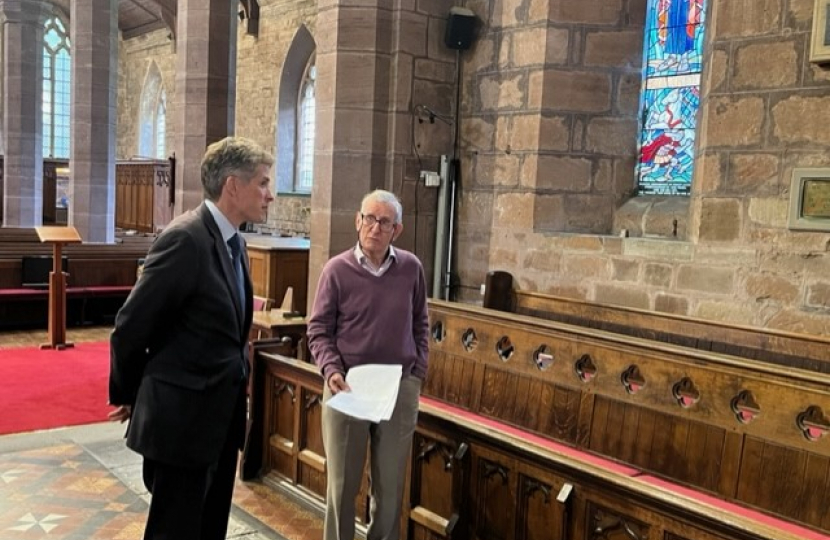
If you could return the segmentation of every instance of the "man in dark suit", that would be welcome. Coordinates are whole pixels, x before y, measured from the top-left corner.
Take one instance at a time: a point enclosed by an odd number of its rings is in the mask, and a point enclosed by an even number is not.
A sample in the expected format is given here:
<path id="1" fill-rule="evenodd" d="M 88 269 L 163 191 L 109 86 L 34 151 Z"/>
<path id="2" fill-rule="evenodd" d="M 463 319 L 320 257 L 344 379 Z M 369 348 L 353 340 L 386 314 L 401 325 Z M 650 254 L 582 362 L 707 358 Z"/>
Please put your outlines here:
<path id="1" fill-rule="evenodd" d="M 200 165 L 205 201 L 201 206 L 174 219 L 150 248 L 140 279 L 117 316 L 111 342 L 110 403 L 116 407 L 110 414 L 112 421 L 128 421 L 127 446 L 143 456 L 143 479 L 152 496 L 144 539 L 219 540 L 226 537 L 238 453 L 244 444 L 247 376 L 247 338 L 252 318 L 252 292 L 244 241 L 237 232 L 242 223 L 264 221 L 272 198 L 269 173 L 274 157 L 249 140 L 230 137 L 209 146 Z"/>

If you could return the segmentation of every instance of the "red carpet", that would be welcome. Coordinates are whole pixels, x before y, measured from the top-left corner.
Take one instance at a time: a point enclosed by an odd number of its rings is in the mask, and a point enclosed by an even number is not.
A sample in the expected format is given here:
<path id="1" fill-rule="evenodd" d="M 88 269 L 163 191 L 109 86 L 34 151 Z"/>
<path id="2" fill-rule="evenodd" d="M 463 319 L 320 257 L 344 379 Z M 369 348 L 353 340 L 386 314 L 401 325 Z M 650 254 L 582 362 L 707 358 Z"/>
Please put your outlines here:
<path id="1" fill-rule="evenodd" d="M 74 348 L 58 351 L 27 347 L 0 350 L 0 434 L 15 433 L 105 421 L 107 414 L 111 409 L 108 405 L 109 344 L 105 342 L 91 343 L 77 343 Z"/>

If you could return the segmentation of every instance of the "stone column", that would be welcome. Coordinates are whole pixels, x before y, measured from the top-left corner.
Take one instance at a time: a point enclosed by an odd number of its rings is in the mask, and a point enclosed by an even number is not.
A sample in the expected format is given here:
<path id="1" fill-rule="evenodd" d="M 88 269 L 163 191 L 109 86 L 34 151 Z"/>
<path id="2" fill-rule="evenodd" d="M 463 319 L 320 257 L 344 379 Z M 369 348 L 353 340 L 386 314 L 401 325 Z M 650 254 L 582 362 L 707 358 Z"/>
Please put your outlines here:
<path id="1" fill-rule="evenodd" d="M 110 243 L 114 242 L 116 104 L 118 39 L 117 28 L 117 0 L 71 0 L 72 75 L 71 139 L 70 164 L 71 170 L 69 224 L 75 226 L 84 242 Z"/>
<path id="2" fill-rule="evenodd" d="M 358 7 L 332 2 L 319 2 L 316 61 L 318 73 L 316 88 L 317 130 L 315 145 L 315 175 L 311 205 L 311 242 L 308 302 L 313 302 L 320 271 L 327 260 L 356 242 L 355 217 L 364 194 L 376 188 L 392 189 L 388 166 L 390 111 L 390 81 L 393 17 L 389 0 L 362 1 Z"/>
<path id="3" fill-rule="evenodd" d="M 42 149 L 42 84 L 44 23 L 52 8 L 49 3 L 38 0 L 0 0 L 0 14 L 3 26 L 4 51 L 3 98 L 3 131 L 5 143 L 3 196 L 3 226 L 33 227 L 42 225 L 43 190 L 42 181 L 43 160 Z"/>
<path id="4" fill-rule="evenodd" d="M 199 205 L 203 198 L 200 170 L 201 160 L 208 145 L 233 133 L 235 98 L 237 15 L 238 2 L 229 0 L 179 0 L 177 19 L 176 87 L 175 98 L 175 134 L 176 176 L 175 213 L 180 214 Z"/>

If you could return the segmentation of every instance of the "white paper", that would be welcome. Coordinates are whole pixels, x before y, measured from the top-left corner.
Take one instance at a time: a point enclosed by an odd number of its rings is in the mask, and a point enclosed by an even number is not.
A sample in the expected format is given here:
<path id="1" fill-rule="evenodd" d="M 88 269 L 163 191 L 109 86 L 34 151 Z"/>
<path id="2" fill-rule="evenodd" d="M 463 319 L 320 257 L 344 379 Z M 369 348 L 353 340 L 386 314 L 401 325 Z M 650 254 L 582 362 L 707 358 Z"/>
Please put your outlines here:
<path id="1" fill-rule="evenodd" d="M 333 396 L 327 401 L 326 405 L 345 414 L 361 419 L 377 422 L 390 419 L 396 403 L 402 372 L 402 365 L 367 364 L 352 368 L 347 372 L 346 381 L 352 390 L 347 392 L 340 392 Z"/>

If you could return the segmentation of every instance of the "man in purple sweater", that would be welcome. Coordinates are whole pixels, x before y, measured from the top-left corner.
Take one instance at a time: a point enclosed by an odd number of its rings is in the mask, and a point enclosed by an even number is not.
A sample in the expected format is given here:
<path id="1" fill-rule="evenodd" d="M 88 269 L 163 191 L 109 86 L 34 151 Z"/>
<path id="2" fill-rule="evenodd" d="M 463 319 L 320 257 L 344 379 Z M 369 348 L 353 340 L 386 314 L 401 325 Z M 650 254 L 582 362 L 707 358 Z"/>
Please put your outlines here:
<path id="1" fill-rule="evenodd" d="M 324 403 L 338 392 L 350 390 L 344 376 L 351 367 L 366 364 L 398 364 L 402 366 L 402 378 L 395 408 L 390 420 L 377 423 L 354 418 L 327 407 L 322 408 L 322 429 L 327 461 L 327 500 L 324 540 L 353 540 L 355 531 L 355 499 L 359 489 L 368 442 L 370 446 L 371 505 L 367 540 L 397 540 L 398 536 L 406 467 L 417 419 L 420 388 L 427 371 L 428 321 L 425 277 L 421 263 L 412 253 L 390 246 L 402 233 L 402 207 L 396 196 L 388 191 L 377 190 L 365 196 L 355 221 L 359 240 L 356 246 L 328 261 L 321 274 L 307 332 L 310 350 L 325 380 Z"/>

